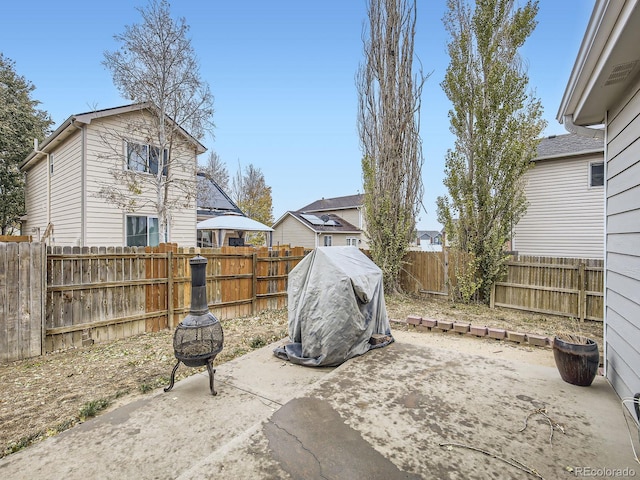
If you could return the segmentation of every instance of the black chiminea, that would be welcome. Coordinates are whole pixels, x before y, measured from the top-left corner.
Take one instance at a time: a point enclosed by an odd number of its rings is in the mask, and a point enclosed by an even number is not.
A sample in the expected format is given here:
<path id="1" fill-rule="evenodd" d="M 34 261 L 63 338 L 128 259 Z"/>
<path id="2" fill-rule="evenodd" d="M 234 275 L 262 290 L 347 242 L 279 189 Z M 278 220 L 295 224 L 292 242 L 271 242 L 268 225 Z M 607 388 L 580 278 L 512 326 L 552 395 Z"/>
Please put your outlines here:
<path id="1" fill-rule="evenodd" d="M 170 385 L 163 390 L 167 392 L 174 388 L 175 374 L 181 362 L 190 367 L 198 367 L 206 365 L 208 370 L 211 394 L 216 395 L 217 393 L 214 388 L 214 378 L 215 370 L 212 365 L 213 361 L 218 353 L 222 350 L 224 338 L 222 327 L 218 319 L 208 309 L 206 289 L 206 271 L 207 259 L 199 255 L 190 259 L 192 279 L 191 300 L 191 307 L 189 315 L 177 326 L 173 339 L 174 352 L 177 362 L 172 372 Z"/>

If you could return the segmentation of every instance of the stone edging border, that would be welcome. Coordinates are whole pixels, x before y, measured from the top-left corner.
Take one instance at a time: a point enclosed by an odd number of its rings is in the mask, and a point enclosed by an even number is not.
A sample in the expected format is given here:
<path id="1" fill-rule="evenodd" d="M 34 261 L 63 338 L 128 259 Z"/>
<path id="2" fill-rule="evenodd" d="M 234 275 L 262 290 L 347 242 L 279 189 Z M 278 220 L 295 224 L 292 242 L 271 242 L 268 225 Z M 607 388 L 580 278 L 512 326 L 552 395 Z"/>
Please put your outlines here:
<path id="1" fill-rule="evenodd" d="M 479 338 L 486 337 L 498 340 L 505 340 L 520 344 L 526 344 L 537 347 L 551 347 L 553 343 L 553 338 L 546 336 L 537 334 L 516 332 L 504 329 L 482 326 L 475 326 L 468 323 L 464 323 L 426 318 L 416 315 L 410 315 L 404 320 L 390 319 L 390 323 L 402 324 L 413 326 L 417 331 L 450 332 Z"/>

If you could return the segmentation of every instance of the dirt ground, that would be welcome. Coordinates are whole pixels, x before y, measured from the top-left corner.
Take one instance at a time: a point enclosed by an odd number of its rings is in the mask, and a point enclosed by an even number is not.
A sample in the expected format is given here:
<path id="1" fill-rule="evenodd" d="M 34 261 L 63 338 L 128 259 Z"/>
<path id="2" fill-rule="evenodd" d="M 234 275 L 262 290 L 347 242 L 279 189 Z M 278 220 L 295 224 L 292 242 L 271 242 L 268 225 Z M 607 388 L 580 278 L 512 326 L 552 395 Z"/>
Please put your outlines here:
<path id="1" fill-rule="evenodd" d="M 173 329 L 157 333 L 145 334 L 113 342 L 48 354 L 41 357 L 0 365 L 0 458 L 45 438 L 54 435 L 105 410 L 130 401 L 135 397 L 168 385 L 172 368 L 176 364 L 172 343 Z M 407 296 L 387 296 L 386 302 L 389 318 L 401 320 L 413 314 L 436 319 L 451 320 L 551 336 L 561 332 L 577 330 L 597 341 L 602 350 L 602 322 L 578 323 L 572 319 L 534 314 L 504 309 L 490 309 L 484 306 L 455 304 L 440 298 L 415 298 Z M 223 351 L 216 357 L 214 365 L 223 363 L 258 348 L 287 337 L 287 309 L 260 313 L 255 316 L 221 321 L 225 337 Z M 189 368 L 181 364 L 176 375 L 176 381 L 205 369 Z M 393 323 L 391 328 L 406 328 Z M 427 332 L 423 335 L 436 335 Z"/>

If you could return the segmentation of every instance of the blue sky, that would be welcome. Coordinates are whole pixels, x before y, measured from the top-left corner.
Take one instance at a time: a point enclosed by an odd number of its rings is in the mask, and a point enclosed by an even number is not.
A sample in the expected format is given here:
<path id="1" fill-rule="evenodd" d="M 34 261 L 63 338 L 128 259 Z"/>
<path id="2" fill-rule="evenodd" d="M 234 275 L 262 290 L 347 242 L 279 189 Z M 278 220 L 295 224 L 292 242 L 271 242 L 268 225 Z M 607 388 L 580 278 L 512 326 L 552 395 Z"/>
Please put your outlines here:
<path id="1" fill-rule="evenodd" d="M 173 16 L 186 18 L 192 43 L 200 63 L 202 78 L 208 82 L 215 97 L 215 138 L 205 138 L 204 146 L 218 153 L 233 177 L 238 167 L 252 164 L 261 170 L 272 189 L 274 219 L 318 199 L 362 193 L 361 153 L 357 130 L 357 93 L 354 76 L 362 59 L 362 27 L 366 19 L 366 0 L 216 0 L 198 1 L 176 0 L 170 4 Z M 16 71 L 37 86 L 32 96 L 42 102 L 41 108 L 48 111 L 57 126 L 72 114 L 127 104 L 113 85 L 110 72 L 102 66 L 103 52 L 119 48 L 112 36 L 123 32 L 125 25 L 141 22 L 136 6 L 146 6 L 146 0 L 111 0 L 107 2 L 23 0 L 4 3 L 0 10 L 0 52 L 15 62 Z M 447 192 L 443 185 L 445 152 L 454 145 L 448 122 L 449 103 L 440 86 L 449 61 L 446 51 L 447 35 L 441 22 L 446 8 L 446 0 L 419 0 L 415 50 L 425 73 L 432 72 L 422 92 L 421 131 L 425 161 L 423 171 L 426 211 L 420 212 L 419 229 L 438 229 L 434 200 Z M 529 67 L 530 85 L 541 99 L 548 124 L 545 135 L 567 133 L 555 117 L 594 4 L 594 0 L 540 0 L 539 24 L 521 52 Z M 200 156 L 203 163 L 208 153 Z"/>

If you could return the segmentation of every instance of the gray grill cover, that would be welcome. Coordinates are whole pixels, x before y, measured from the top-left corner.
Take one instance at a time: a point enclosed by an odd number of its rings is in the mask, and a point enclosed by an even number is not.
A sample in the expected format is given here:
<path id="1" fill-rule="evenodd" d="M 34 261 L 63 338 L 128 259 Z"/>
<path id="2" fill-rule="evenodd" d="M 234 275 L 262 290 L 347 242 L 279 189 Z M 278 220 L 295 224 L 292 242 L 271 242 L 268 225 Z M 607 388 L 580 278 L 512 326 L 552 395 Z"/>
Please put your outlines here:
<path id="1" fill-rule="evenodd" d="M 355 246 L 342 247 L 319 247 L 310 253 L 289 273 L 288 286 L 288 326 L 291 343 L 275 349 L 274 354 L 293 363 L 308 366 L 336 366 L 355 356 L 363 354 L 373 347 L 368 341 L 373 334 L 388 335 L 388 341 L 374 346 L 381 347 L 393 342 L 385 305 L 382 270 Z"/>

